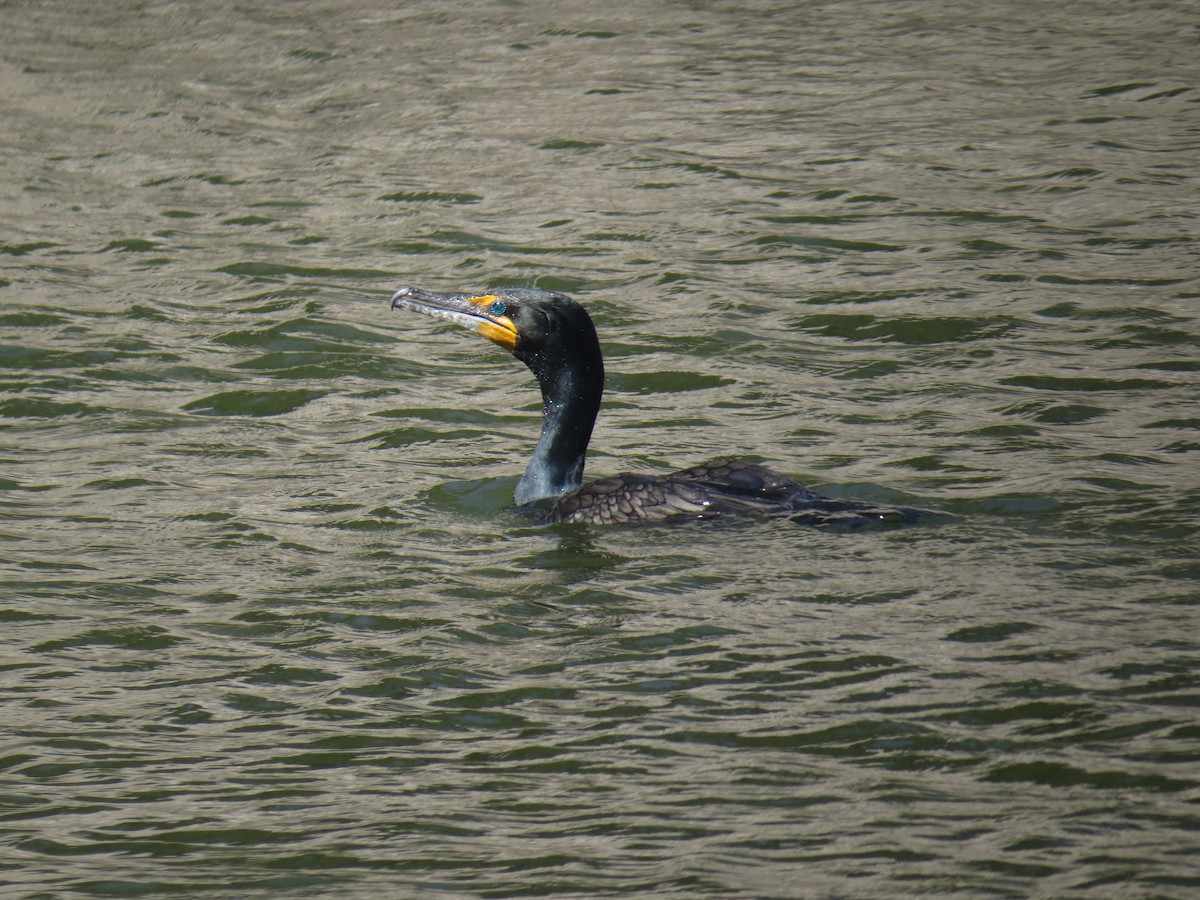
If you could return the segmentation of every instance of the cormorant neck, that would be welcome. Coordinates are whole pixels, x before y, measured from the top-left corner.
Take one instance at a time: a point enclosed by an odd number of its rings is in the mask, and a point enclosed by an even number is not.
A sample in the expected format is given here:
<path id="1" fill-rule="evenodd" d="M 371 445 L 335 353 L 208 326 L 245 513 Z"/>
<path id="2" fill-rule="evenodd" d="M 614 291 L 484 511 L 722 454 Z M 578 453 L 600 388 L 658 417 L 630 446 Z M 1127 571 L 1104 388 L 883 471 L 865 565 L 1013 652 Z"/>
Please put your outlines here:
<path id="1" fill-rule="evenodd" d="M 604 370 L 598 342 L 592 331 L 590 346 L 573 346 L 561 354 L 540 353 L 525 361 L 538 379 L 543 394 L 543 414 L 541 435 L 526 470 L 515 491 L 516 504 L 521 505 L 544 499 L 557 497 L 579 488 L 582 483 L 586 452 L 603 393 Z"/>

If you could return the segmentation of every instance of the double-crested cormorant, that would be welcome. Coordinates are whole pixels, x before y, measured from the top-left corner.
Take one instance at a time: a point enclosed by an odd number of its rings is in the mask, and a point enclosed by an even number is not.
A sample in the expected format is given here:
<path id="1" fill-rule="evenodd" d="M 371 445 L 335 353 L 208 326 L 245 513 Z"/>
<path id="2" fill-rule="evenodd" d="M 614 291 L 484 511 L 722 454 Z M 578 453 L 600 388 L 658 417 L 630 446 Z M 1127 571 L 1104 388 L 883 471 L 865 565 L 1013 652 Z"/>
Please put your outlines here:
<path id="1" fill-rule="evenodd" d="M 535 451 L 515 491 L 515 501 L 544 522 L 624 523 L 715 517 L 737 512 L 757 511 L 784 515 L 809 525 L 839 524 L 853 527 L 872 522 L 910 522 L 925 514 L 924 510 L 881 506 L 861 501 L 826 498 L 761 465 L 738 460 L 719 460 L 668 475 L 621 474 L 582 485 L 586 451 L 600 405 L 604 382 L 603 358 L 595 329 L 587 310 L 569 297 L 552 291 L 513 288 L 481 293 L 438 293 L 404 286 L 391 297 L 391 308 L 411 310 L 464 325 L 504 348 L 527 365 L 539 382 L 543 397 L 542 432 Z"/>

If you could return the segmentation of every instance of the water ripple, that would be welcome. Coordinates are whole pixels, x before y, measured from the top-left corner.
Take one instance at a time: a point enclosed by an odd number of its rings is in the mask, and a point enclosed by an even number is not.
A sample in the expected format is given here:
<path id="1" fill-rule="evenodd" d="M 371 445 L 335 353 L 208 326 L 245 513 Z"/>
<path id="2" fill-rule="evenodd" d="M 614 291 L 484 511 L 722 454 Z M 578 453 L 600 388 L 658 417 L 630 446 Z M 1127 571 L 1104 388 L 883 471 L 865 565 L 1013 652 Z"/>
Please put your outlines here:
<path id="1" fill-rule="evenodd" d="M 536 23 L 516 7 L 295 8 L 267 2 L 243 17 L 33 5 L 6 21 L 6 235 L 0 245 L 0 621 L 5 625 L 0 879 L 24 895 L 673 896 L 1178 896 L 1196 888 L 1197 506 L 1195 159 L 1190 23 L 1178 10 L 987 7 L 821 5 L 773 9 L 658 5 L 635 14 L 567 2 Z M 755 456 L 830 494 L 946 508 L 960 517 L 948 527 L 849 535 L 756 520 L 657 529 L 535 528 L 510 508 L 513 488 L 537 433 L 540 402 L 527 372 L 486 341 L 390 313 L 385 298 L 402 282 L 445 288 L 536 285 L 577 294 L 594 312 L 610 373 L 588 472 L 658 471 L 725 454 Z"/>

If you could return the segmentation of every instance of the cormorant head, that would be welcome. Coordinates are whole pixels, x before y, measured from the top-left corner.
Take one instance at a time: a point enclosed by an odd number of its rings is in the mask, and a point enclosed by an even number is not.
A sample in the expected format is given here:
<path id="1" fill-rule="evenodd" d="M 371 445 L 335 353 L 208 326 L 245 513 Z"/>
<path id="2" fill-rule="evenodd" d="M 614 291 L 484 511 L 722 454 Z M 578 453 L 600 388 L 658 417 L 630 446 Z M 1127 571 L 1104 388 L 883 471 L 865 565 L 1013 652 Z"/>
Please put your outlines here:
<path id="1" fill-rule="evenodd" d="M 580 304 L 560 293 L 531 288 L 508 288 L 478 293 L 440 293 L 404 286 L 391 297 L 392 309 L 406 309 L 450 320 L 473 330 L 503 347 L 528 366 L 544 387 L 567 368 L 581 370 L 589 376 L 603 378 L 603 367 L 598 339 L 590 316 Z"/>
<path id="2" fill-rule="evenodd" d="M 584 308 L 563 294 L 543 290 L 511 288 L 482 293 L 438 293 L 408 287 L 399 289 L 390 300 L 393 309 L 409 309 L 464 325 L 503 347 L 528 366 L 538 380 L 543 400 L 542 431 L 538 444 L 514 495 L 520 505 L 564 494 L 581 486 L 587 447 L 603 394 L 604 370 L 600 347 L 592 321 Z"/>

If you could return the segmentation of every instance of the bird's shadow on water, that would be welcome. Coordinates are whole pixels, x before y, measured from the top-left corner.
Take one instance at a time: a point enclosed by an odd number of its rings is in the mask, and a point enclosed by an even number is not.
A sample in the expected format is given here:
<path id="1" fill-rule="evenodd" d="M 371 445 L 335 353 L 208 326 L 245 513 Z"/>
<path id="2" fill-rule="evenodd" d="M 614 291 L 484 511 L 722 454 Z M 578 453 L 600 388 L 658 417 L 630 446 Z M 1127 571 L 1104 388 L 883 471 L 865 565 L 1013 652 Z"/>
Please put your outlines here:
<path id="1" fill-rule="evenodd" d="M 515 529 L 511 533 L 514 538 L 531 538 L 536 540 L 536 549 L 514 560 L 517 564 L 530 569 L 555 573 L 562 584 L 572 585 L 587 581 L 627 564 L 631 558 L 604 543 L 594 527 L 589 526 L 539 525 L 526 525 Z"/>
<path id="2" fill-rule="evenodd" d="M 509 559 L 510 564 L 526 569 L 555 572 L 563 584 L 576 584 L 627 562 L 629 557 L 615 551 L 602 538 L 602 529 L 588 525 L 547 525 L 537 523 L 531 515 L 523 512 L 514 505 L 513 494 L 518 478 L 513 476 L 500 476 L 492 478 L 447 481 L 421 492 L 421 500 L 431 511 L 460 522 L 487 523 L 489 529 L 513 540 L 520 552 Z"/>
<path id="3" fill-rule="evenodd" d="M 802 541 L 806 534 L 842 535 L 848 540 L 853 540 L 852 532 L 882 532 L 919 530 L 924 526 L 938 526 L 959 520 L 949 513 L 903 508 L 903 512 L 920 516 L 873 520 L 855 518 L 826 520 L 816 526 L 805 517 L 746 515 L 623 525 L 557 524 L 516 524 L 508 534 L 533 550 L 511 559 L 514 565 L 551 574 L 560 586 L 576 586 L 630 567 L 644 569 L 650 574 L 678 573 L 706 554 L 714 544 L 743 541 L 764 529 L 771 529 L 773 538 L 779 538 L 785 528 Z M 514 519 L 521 514 L 512 510 Z"/>
<path id="4" fill-rule="evenodd" d="M 726 540 L 731 532 L 740 533 L 763 528 L 791 530 L 799 536 L 806 532 L 839 533 L 923 529 L 961 520 L 948 512 L 895 506 L 905 515 L 874 520 L 848 514 L 843 518 L 826 510 L 814 518 L 810 513 L 747 514 L 600 526 L 586 523 L 542 524 L 513 504 L 513 492 L 518 479 L 512 475 L 442 482 L 420 493 L 429 510 L 460 523 L 485 523 L 492 534 L 504 537 L 509 550 L 503 565 L 532 572 L 541 572 L 561 588 L 571 589 L 603 581 L 604 577 L 635 564 L 656 567 L 647 557 L 661 557 L 663 565 L 685 565 L 680 556 L 703 550 L 710 542 Z M 830 498 L 827 502 L 835 508 L 841 504 L 873 506 L 869 501 Z"/>

